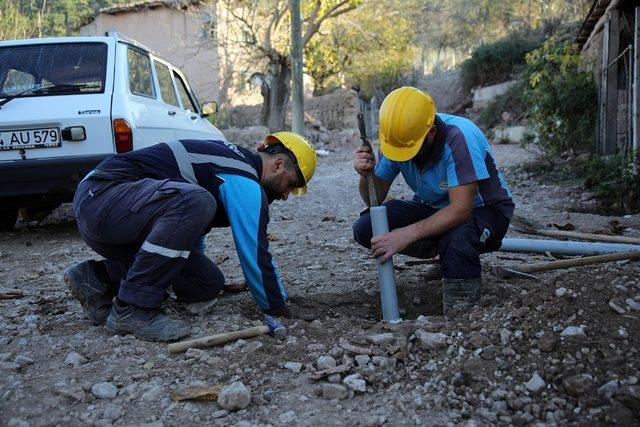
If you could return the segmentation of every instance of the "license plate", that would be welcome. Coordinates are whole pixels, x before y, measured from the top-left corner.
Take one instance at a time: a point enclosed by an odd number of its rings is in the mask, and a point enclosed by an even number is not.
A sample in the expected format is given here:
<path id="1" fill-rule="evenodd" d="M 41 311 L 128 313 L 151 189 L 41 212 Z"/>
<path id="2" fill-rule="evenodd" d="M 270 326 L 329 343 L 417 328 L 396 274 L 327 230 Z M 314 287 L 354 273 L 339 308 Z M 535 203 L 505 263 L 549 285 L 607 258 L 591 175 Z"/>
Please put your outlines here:
<path id="1" fill-rule="evenodd" d="M 61 147 L 60 130 L 56 126 L 55 128 L 41 128 L 31 129 L 9 130 L 0 130 L 0 150 L 13 150 L 38 148 Z"/>

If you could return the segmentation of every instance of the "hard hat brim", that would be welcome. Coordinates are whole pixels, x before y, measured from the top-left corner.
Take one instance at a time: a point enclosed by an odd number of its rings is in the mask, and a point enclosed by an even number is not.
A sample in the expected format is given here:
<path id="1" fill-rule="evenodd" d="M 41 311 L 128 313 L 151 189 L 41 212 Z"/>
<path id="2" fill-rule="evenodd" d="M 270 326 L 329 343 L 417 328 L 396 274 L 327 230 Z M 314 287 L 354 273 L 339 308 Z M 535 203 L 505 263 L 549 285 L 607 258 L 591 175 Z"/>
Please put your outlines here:
<path id="1" fill-rule="evenodd" d="M 390 160 L 399 162 L 406 161 L 411 159 L 418 153 L 422 146 L 425 138 L 428 133 L 430 129 L 428 129 L 426 133 L 417 141 L 408 147 L 395 147 L 389 144 L 385 141 L 383 136 L 380 136 L 380 146 L 382 154 Z"/>

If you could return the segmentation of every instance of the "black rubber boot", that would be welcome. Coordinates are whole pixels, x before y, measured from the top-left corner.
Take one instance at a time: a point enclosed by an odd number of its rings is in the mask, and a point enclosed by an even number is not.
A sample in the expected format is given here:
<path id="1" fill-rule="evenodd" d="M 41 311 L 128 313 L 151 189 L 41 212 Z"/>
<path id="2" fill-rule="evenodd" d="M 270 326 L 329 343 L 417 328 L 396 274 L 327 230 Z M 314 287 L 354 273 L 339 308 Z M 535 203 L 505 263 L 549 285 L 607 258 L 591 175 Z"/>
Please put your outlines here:
<path id="1" fill-rule="evenodd" d="M 88 260 L 69 267 L 64 271 L 63 276 L 65 282 L 73 297 L 77 299 L 81 304 L 86 317 L 96 326 L 105 324 L 106 319 L 111 309 L 113 296 L 114 298 L 115 290 L 109 283 L 104 275 L 100 273 L 101 269 L 100 261 Z"/>
<path id="2" fill-rule="evenodd" d="M 150 341 L 173 341 L 189 335 L 189 330 L 185 322 L 172 319 L 163 314 L 160 308 L 152 309 L 144 308 L 131 305 L 122 305 L 115 301 L 106 322 L 107 329 L 112 333 L 123 335 L 130 333 L 134 334 L 139 339 Z"/>
<path id="3" fill-rule="evenodd" d="M 481 293 L 481 278 L 475 279 L 443 279 L 443 314 L 447 317 L 455 317 L 460 314 L 468 312 L 480 299 Z"/>

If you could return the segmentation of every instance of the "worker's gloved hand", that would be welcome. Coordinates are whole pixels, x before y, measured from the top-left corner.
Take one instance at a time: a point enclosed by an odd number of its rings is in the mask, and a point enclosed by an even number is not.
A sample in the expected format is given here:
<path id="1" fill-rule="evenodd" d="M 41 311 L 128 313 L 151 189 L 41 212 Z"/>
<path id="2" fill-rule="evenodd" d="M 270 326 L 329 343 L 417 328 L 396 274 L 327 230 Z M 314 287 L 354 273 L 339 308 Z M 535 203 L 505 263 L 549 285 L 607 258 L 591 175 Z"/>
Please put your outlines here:
<path id="1" fill-rule="evenodd" d="M 375 158 L 370 147 L 363 145 L 356 149 L 353 156 L 353 164 L 354 168 L 360 176 L 365 176 L 372 171 L 375 165 Z"/>

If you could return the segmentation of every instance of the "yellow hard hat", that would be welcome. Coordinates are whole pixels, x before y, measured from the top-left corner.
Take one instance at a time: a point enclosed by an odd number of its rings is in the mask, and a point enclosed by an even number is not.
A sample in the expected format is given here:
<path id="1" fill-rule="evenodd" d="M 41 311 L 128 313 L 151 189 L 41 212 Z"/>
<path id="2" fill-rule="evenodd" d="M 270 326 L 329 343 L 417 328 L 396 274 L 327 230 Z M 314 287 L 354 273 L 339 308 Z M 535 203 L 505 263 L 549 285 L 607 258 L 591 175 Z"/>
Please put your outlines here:
<path id="1" fill-rule="evenodd" d="M 291 193 L 297 196 L 303 196 L 307 191 L 307 185 L 311 179 L 315 171 L 317 160 L 315 150 L 309 141 L 300 134 L 293 132 L 284 131 L 267 135 L 263 143 L 267 146 L 274 144 L 280 143 L 286 147 L 295 157 L 296 163 L 295 165 L 299 176 L 304 179 L 304 185 L 291 191 Z"/>
<path id="2" fill-rule="evenodd" d="M 382 154 L 393 161 L 405 161 L 411 159 L 418 153 L 427 134 L 433 125 L 436 111 L 434 101 L 429 94 L 414 87 L 404 86 L 393 91 L 384 99 L 379 112 L 379 137 Z"/>

